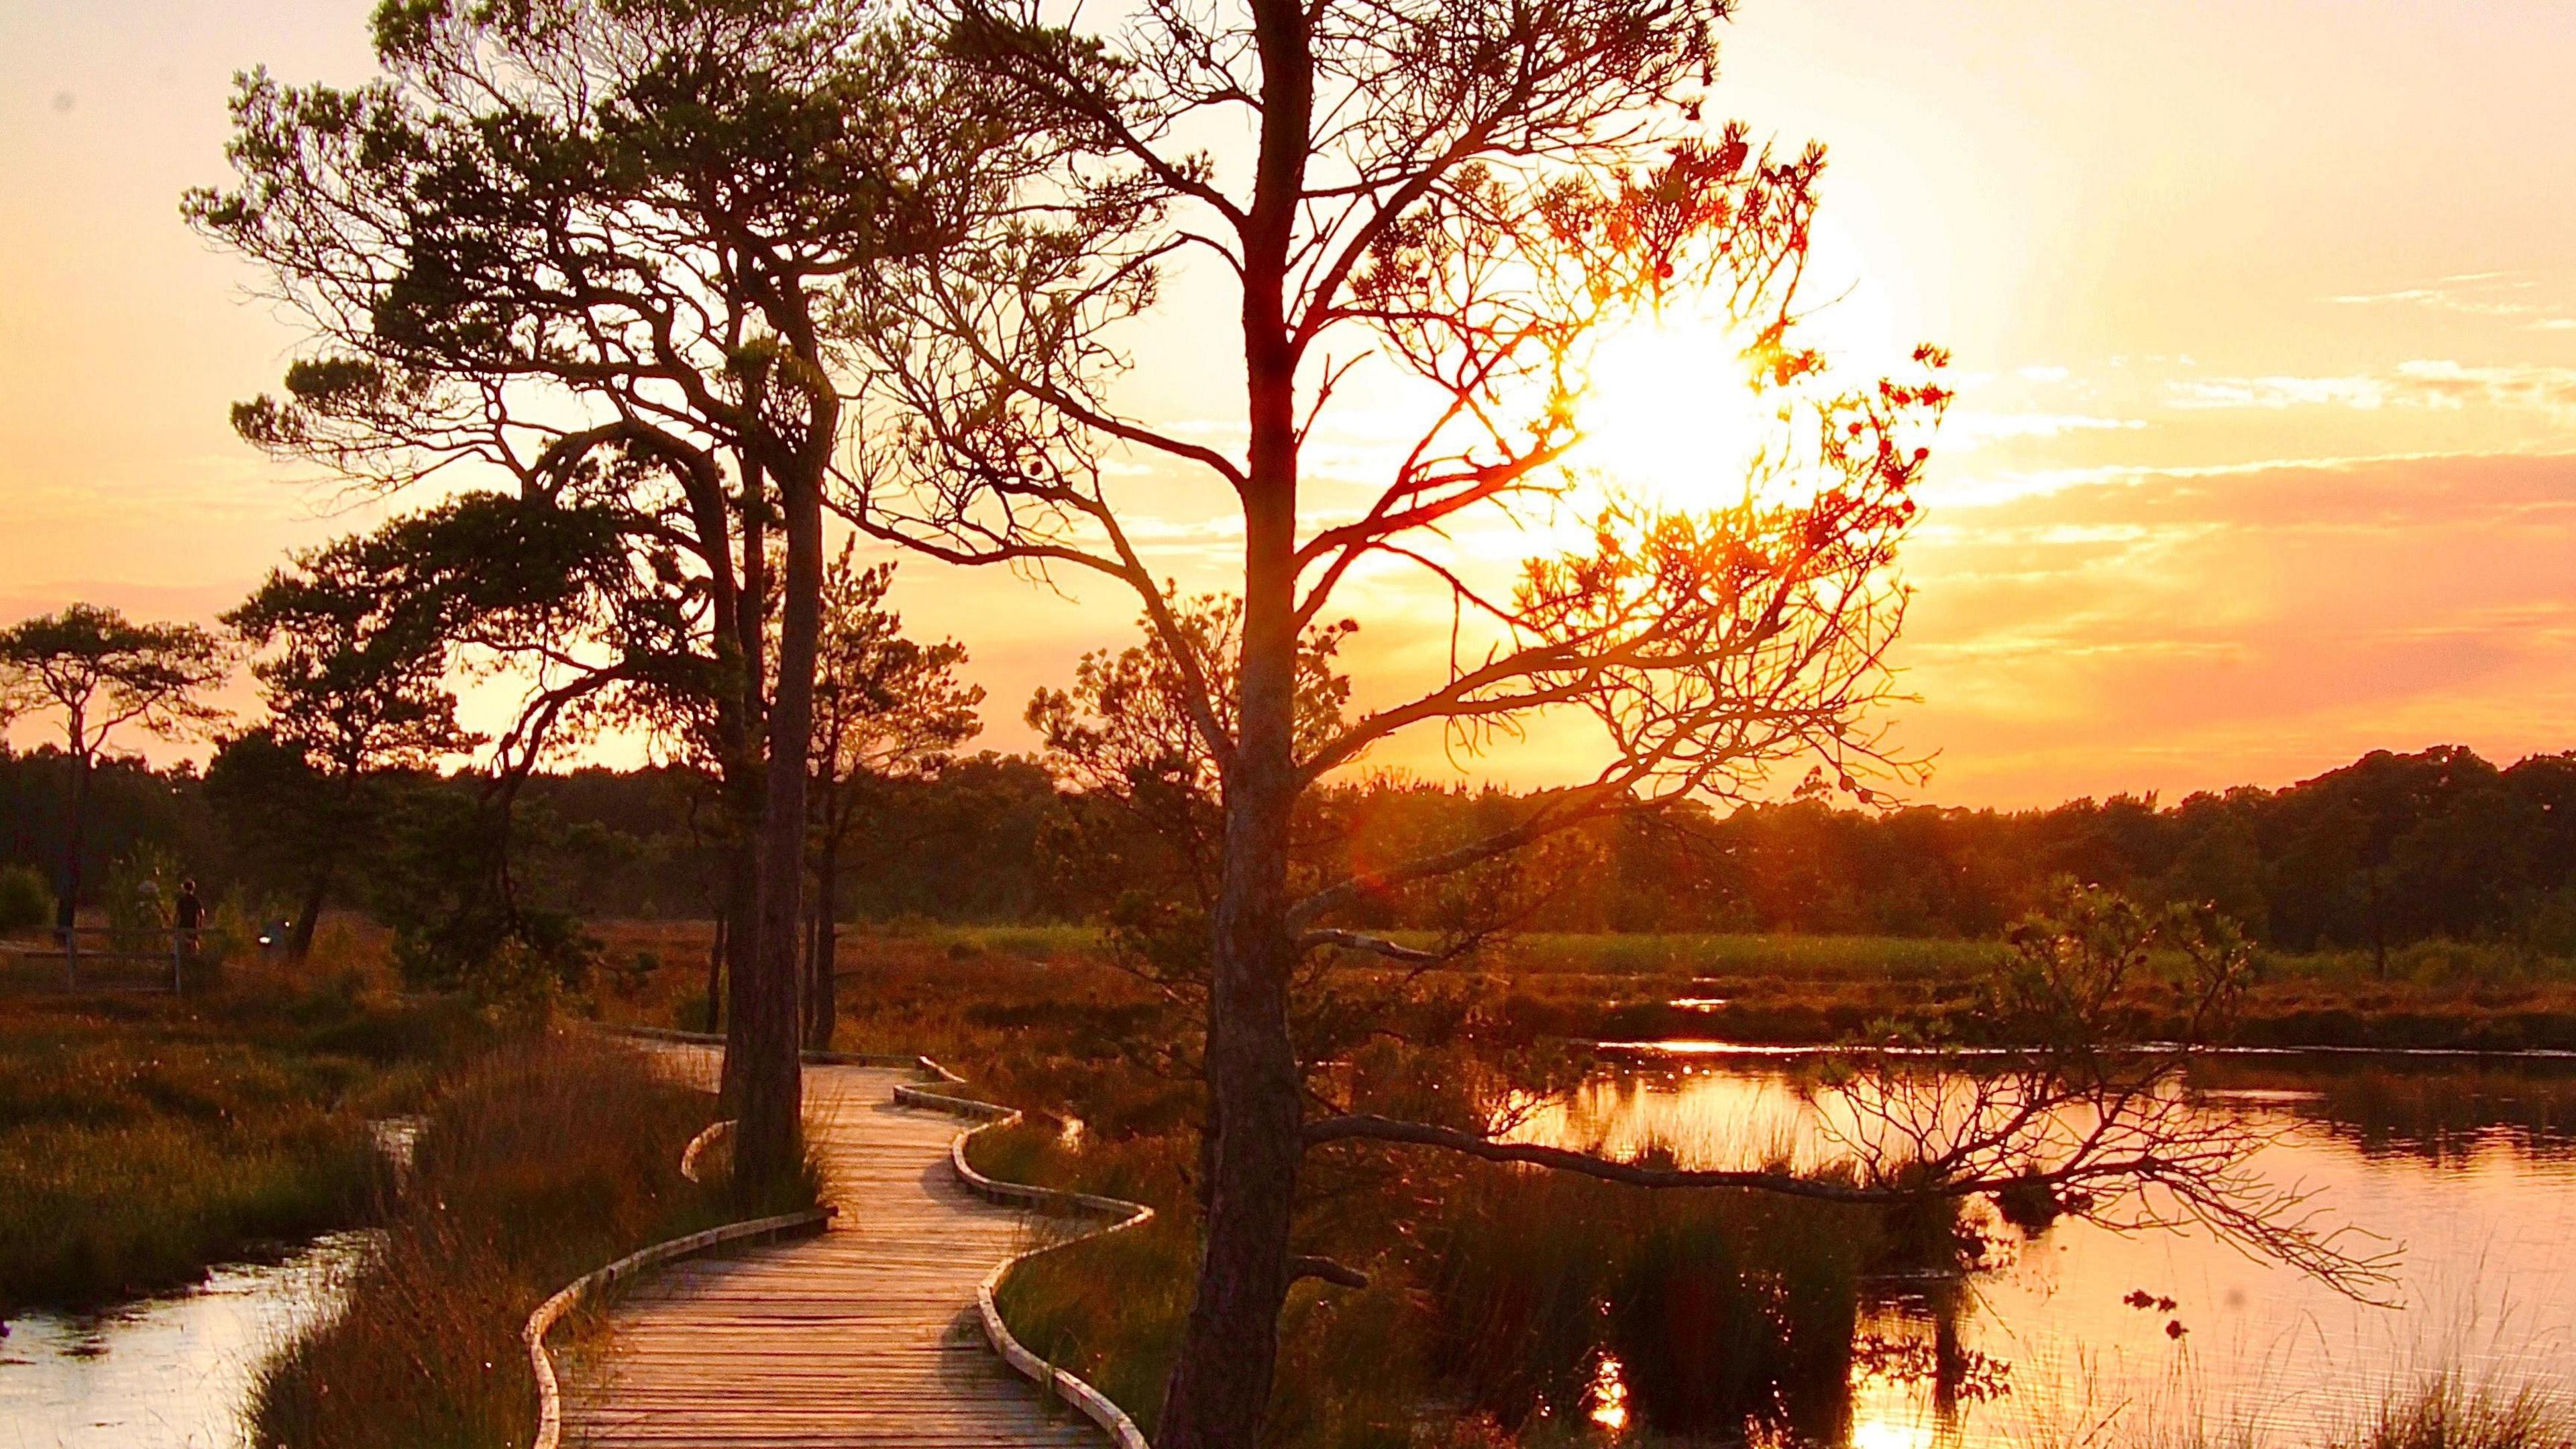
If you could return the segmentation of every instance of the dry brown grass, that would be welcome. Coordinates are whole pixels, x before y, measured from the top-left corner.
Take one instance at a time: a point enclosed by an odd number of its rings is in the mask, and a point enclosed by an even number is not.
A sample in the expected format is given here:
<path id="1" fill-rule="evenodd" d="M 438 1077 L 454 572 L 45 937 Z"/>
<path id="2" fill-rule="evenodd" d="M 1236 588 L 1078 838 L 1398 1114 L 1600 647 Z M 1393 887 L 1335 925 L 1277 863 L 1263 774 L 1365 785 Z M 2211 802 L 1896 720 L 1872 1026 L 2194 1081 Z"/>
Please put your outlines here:
<path id="1" fill-rule="evenodd" d="M 564 1282 L 645 1244 L 734 1217 L 722 1193 L 687 1182 L 676 1170 L 682 1147 L 713 1116 L 712 1098 L 662 1078 L 633 1050 L 585 1035 L 558 1032 L 514 1043 L 477 1063 L 444 1087 L 420 1139 L 409 1191 L 353 1280 L 341 1314 L 282 1354 L 263 1373 L 253 1412 L 257 1443 L 291 1449 L 459 1449 L 524 1442 L 534 1423 L 534 1390 L 518 1334 L 529 1312 Z"/>
<path id="2" fill-rule="evenodd" d="M 2576 1449 L 2576 1404 L 2534 1388 L 2506 1390 L 2475 1383 L 2454 1371 L 2430 1375 L 2412 1388 L 2391 1394 L 2367 1425 L 2338 1442 L 2337 1449 Z"/>

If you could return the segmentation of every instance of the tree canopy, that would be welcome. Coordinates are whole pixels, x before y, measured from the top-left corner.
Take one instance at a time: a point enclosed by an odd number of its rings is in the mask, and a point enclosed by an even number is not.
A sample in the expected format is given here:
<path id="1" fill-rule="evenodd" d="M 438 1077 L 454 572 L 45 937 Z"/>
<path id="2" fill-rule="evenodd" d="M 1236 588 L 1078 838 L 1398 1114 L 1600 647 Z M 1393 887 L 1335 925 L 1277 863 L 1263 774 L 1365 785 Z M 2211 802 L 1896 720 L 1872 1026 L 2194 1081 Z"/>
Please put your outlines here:
<path id="1" fill-rule="evenodd" d="M 59 710 L 69 754 L 90 759 L 115 731 L 130 726 L 163 736 L 178 736 L 222 718 L 222 711 L 202 697 L 228 675 L 232 661 L 220 640 L 200 627 L 182 624 L 135 623 L 113 608 L 75 603 L 54 614 L 30 617 L 0 632 L 0 686 L 22 708 Z"/>
<path id="2" fill-rule="evenodd" d="M 571 630 L 513 642 L 510 662 L 538 677 L 518 726 L 499 741 L 505 767 L 523 769 L 563 730 L 638 720 L 682 736 L 719 763 L 735 845 L 727 1086 L 744 1122 L 737 1165 L 746 1178 L 793 1170 L 797 1116 L 796 990 L 816 656 L 824 565 L 821 489 L 843 440 L 843 398 L 823 322 L 832 291 L 854 273 L 921 246 L 1014 145 L 952 71 L 927 65 L 921 33 L 862 4 L 769 0 L 548 0 L 522 5 L 400 0 L 378 8 L 373 35 L 383 78 L 352 89 L 283 86 L 261 72 L 243 78 L 234 105 L 236 186 L 190 193 L 185 210 L 199 229 L 259 264 L 313 337 L 276 396 L 240 405 L 234 422 L 251 441 L 385 488 L 480 471 L 507 480 L 527 522 L 572 515 L 608 525 L 627 567 L 595 574 Z"/>
<path id="3" fill-rule="evenodd" d="M 1148 5 L 1106 30 L 1059 22 L 1035 3 L 937 2 L 955 63 L 1000 89 L 1032 131 L 1061 143 L 944 239 L 861 277 L 839 322 L 865 361 L 869 425 L 846 512 L 862 529 L 940 559 L 1116 579 L 1141 603 L 1173 715 L 1189 721 L 1220 811 L 1208 924 L 1209 1215 L 1197 1300 L 1162 1409 L 1162 1439 L 1174 1446 L 1252 1443 L 1266 1402 L 1288 1265 L 1305 1093 L 1290 999 L 1303 959 L 1324 945 L 1368 945 L 1332 919 L 1368 893 L 1464 872 L 1635 801 L 1737 794 L 1782 762 L 1810 756 L 1846 790 L 1904 764 L 1880 743 L 1884 651 L 1903 615 L 1892 568 L 1925 454 L 1915 436 L 1948 399 L 1932 377 L 1842 388 L 1793 331 L 1822 152 L 1781 159 L 1701 117 L 1723 5 L 1677 0 L 1576 0 L 1572 4 Z M 1477 838 L 1354 879 L 1299 881 L 1291 865 L 1302 797 L 1399 731 L 1435 728 L 1472 749 L 1550 710 L 1588 714 L 1603 735 L 1599 775 Z M 1741 350 L 1708 359 L 1708 386 L 1762 389 L 1782 424 L 1749 478 L 1716 479 L 1709 510 L 1580 495 L 1569 477 L 1597 346 L 1619 324 L 1680 296 L 1724 310 Z M 1416 570 L 1460 618 L 1445 682 L 1368 708 L 1319 738 L 1301 734 L 1301 642 L 1364 559 Z M 1166 306 L 1166 272 L 1188 258 L 1228 287 L 1245 391 L 1239 447 L 1124 406 L 1125 336 Z M 1128 459 L 1192 478 L 1243 530 L 1236 621 L 1214 653 L 1135 543 Z M 1401 432 L 1378 481 L 1346 508 L 1312 476 L 1304 454 L 1357 386 Z M 1457 556 L 1459 529 L 1558 503 L 1584 525 L 1496 588 Z M 1203 145 L 1232 127 L 1247 145 Z"/>

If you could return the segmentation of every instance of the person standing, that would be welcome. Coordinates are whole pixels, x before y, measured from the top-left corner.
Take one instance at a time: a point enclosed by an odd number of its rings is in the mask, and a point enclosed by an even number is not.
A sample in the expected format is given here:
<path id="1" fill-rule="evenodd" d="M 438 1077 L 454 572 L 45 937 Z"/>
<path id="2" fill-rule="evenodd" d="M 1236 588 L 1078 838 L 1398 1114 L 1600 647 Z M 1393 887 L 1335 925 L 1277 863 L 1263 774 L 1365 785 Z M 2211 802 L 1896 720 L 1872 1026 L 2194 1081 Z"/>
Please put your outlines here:
<path id="1" fill-rule="evenodd" d="M 181 943 L 191 958 L 196 954 L 203 917 L 203 907 L 193 878 L 182 882 L 175 904 L 173 920 Z"/>

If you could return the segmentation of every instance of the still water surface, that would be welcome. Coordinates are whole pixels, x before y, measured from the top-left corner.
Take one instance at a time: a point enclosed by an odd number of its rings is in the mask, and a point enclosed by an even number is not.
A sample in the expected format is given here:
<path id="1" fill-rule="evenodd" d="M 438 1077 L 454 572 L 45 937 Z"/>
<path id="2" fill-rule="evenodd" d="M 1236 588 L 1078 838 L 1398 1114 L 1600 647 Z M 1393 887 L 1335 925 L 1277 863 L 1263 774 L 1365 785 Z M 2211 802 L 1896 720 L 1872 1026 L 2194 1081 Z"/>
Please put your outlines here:
<path id="1" fill-rule="evenodd" d="M 349 1271 L 366 1249 L 370 1233 L 350 1232 L 324 1237 L 277 1263 L 221 1265 L 202 1284 L 186 1292 L 85 1315 L 35 1314 L 13 1319 L 0 1343 L 0 1449 L 243 1449 L 249 1442 L 243 1415 L 260 1364 L 335 1307 Z"/>
<path id="2" fill-rule="evenodd" d="M 2394 1308 L 2357 1303 L 2289 1268 L 2253 1261 L 2202 1233 L 2122 1233 L 2064 1220 L 2029 1240 L 1995 1222 L 1998 1264 L 1960 1281 L 1873 1284 L 1865 1294 L 1845 1441 L 1856 1449 L 1914 1449 L 2112 1442 L 2153 1425 L 2248 1429 L 2267 1443 L 2314 1444 L 2352 1427 L 2392 1390 L 2446 1369 L 2507 1391 L 2524 1383 L 2564 1389 L 2576 1375 L 2576 1068 L 2562 1062 L 2272 1057 L 2196 1065 L 2190 1087 L 2202 1104 L 2279 1133 L 2255 1160 L 2267 1177 L 2316 1189 L 2318 1206 L 2398 1250 Z M 1597 1078 L 1544 1110 L 1519 1135 L 1615 1149 L 1657 1142 L 1698 1165 L 1736 1166 L 1801 1133 L 1796 1062 L 1701 1053 L 1651 1056 Z M 1605 1424 L 1626 1417 L 1616 1363 L 1602 1364 L 1590 1409 Z"/>

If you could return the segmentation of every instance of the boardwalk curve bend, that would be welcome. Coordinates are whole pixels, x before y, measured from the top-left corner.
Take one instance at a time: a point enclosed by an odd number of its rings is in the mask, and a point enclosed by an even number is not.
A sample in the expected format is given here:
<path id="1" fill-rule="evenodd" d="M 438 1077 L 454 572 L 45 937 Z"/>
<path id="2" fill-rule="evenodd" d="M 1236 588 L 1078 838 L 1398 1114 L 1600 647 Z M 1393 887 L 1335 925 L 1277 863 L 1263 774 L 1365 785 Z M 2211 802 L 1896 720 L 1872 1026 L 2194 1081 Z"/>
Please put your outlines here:
<path id="1" fill-rule="evenodd" d="M 1151 1210 L 1123 1202 L 993 1181 L 967 1163 L 964 1144 L 976 1132 L 1017 1120 L 1019 1113 L 952 1094 L 958 1079 L 928 1059 L 826 1056 L 807 1066 L 806 1130 L 839 1213 L 818 1235 L 664 1266 L 628 1286 L 607 1313 L 603 1332 L 572 1359 L 561 1394 L 563 1444 L 664 1449 L 759 1445 L 787 1449 L 833 1446 L 1100 1446 L 1143 1449 L 1146 1442 L 1126 1415 L 1089 1385 L 1027 1352 L 1001 1321 L 992 1293 L 1013 1263 L 1089 1234 L 1031 1245 L 1030 1208 L 1112 1217 L 1111 1231 L 1145 1221 Z M 712 1068 L 713 1054 L 700 1047 L 671 1053 L 701 1073 Z M 542 1328 L 531 1320 L 531 1352 L 544 1358 Z"/>

